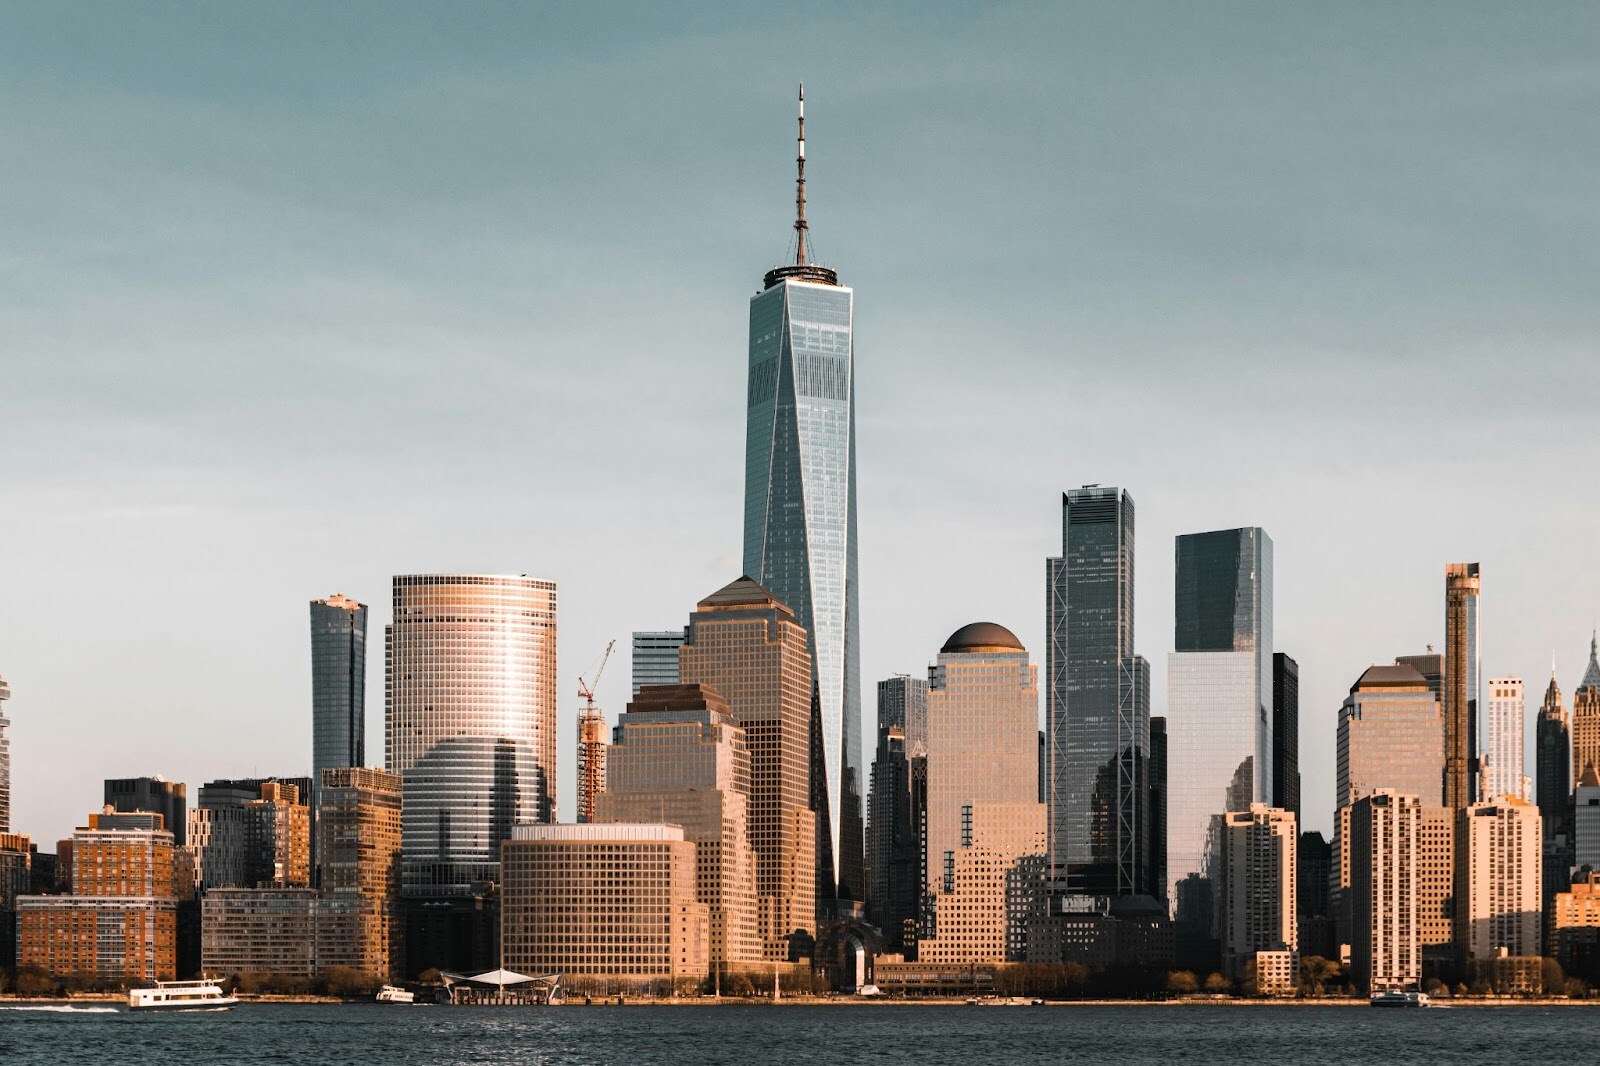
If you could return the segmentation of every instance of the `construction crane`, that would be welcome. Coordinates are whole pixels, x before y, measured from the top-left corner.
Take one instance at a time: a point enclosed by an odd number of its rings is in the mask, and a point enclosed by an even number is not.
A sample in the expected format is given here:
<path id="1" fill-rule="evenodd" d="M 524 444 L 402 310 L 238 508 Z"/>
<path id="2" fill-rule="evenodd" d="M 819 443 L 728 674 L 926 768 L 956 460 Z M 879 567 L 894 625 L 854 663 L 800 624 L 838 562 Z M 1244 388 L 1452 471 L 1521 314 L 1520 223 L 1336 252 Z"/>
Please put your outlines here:
<path id="1" fill-rule="evenodd" d="M 594 691 L 614 649 L 615 641 L 609 643 L 595 665 L 589 670 L 590 680 L 579 677 L 578 694 L 585 704 L 579 709 L 578 726 L 578 802 L 577 821 L 581 823 L 593 822 L 595 816 L 598 796 L 606 790 L 606 749 L 604 710 L 596 705 Z"/>

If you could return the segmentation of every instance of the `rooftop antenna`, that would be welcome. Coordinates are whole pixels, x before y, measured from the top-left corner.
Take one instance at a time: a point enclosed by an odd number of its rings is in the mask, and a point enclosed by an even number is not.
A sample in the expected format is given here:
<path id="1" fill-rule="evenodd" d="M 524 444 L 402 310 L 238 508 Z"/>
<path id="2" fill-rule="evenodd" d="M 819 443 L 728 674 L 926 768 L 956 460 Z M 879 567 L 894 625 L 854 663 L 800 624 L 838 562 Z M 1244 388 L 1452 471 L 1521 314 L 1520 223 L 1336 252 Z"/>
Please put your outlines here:
<path id="1" fill-rule="evenodd" d="M 796 209 L 797 215 L 794 226 L 797 236 L 796 265 L 804 266 L 808 263 L 807 240 L 808 226 L 805 215 L 806 200 L 805 195 L 805 128 L 803 83 L 800 83 L 798 96 L 797 175 Z"/>

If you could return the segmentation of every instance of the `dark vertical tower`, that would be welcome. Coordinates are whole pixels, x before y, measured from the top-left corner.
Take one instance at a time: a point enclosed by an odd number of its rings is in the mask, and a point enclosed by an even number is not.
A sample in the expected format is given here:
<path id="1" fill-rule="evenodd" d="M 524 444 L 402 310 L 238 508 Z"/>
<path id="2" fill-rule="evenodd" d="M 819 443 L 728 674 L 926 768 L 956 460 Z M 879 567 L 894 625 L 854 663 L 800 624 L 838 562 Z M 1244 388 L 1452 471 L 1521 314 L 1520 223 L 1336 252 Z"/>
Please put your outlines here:
<path id="1" fill-rule="evenodd" d="M 310 602 L 313 711 L 312 795 L 309 802 L 314 810 L 323 770 L 364 766 L 364 697 L 367 606 L 337 593 L 327 598 Z"/>
<path id="2" fill-rule="evenodd" d="M 1480 569 L 1478 563 L 1455 563 L 1446 565 L 1446 626 L 1444 703 L 1445 721 L 1445 806 L 1455 809 L 1464 809 L 1475 800 L 1477 759 L 1478 645 L 1478 605 L 1481 588 Z"/>
<path id="3" fill-rule="evenodd" d="M 1151 868 L 1148 894 L 1159 900 L 1166 901 L 1167 881 L 1167 722 L 1165 716 L 1152 716 L 1149 770 L 1149 792 Z"/>
<path id="4" fill-rule="evenodd" d="M 819 722 L 812 790 L 819 798 L 819 880 L 837 888 L 838 899 L 863 900 L 863 766 L 860 704 L 853 350 L 853 290 L 840 285 L 836 270 L 812 263 L 805 193 L 805 135 L 802 89 L 798 145 L 794 263 L 770 269 L 750 304 L 744 542 L 744 571 L 792 610 L 808 635 Z"/>
<path id="5" fill-rule="evenodd" d="M 1051 880 L 1061 894 L 1111 898 L 1149 891 L 1151 866 L 1148 763 L 1150 736 L 1148 663 L 1134 655 L 1134 505 L 1129 493 L 1112 487 L 1086 486 L 1063 495 L 1063 554 L 1047 560 L 1047 762 Z"/>
<path id="6" fill-rule="evenodd" d="M 913 804 L 912 768 L 925 762 L 927 747 L 928 679 L 899 675 L 877 683 L 878 742 L 872 771 L 867 837 L 869 883 L 867 919 L 882 930 L 890 950 L 904 950 L 907 925 L 914 929 L 920 907 L 923 866 L 918 825 L 914 815 L 922 808 Z"/>
<path id="7" fill-rule="evenodd" d="M 1298 824 L 1300 816 L 1300 775 L 1298 757 L 1299 724 L 1298 715 L 1299 678 L 1297 661 L 1282 652 L 1275 652 L 1273 658 L 1273 806 L 1294 812 Z"/>
<path id="8" fill-rule="evenodd" d="M 171 782 L 159 776 L 125 779 L 107 779 L 104 783 L 104 803 L 112 807 L 115 811 L 129 813 L 140 811 L 160 813 L 163 817 L 164 829 L 173 834 L 175 846 L 182 847 L 186 845 L 187 812 L 186 785 L 181 782 Z"/>
<path id="9" fill-rule="evenodd" d="M 1542 820 L 1544 845 L 1544 896 L 1547 908 L 1554 893 L 1566 889 L 1573 860 L 1573 785 L 1571 775 L 1571 739 L 1567 715 L 1553 670 L 1536 722 L 1536 797 Z"/>

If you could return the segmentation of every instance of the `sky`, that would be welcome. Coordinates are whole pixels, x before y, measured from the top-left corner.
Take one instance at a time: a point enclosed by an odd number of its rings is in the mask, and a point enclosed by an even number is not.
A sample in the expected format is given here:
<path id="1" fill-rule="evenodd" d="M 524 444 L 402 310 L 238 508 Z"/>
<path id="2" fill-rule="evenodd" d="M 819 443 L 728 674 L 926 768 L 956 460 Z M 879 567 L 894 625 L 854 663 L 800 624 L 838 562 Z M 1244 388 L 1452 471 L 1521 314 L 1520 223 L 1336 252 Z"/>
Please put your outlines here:
<path id="1" fill-rule="evenodd" d="M 855 289 L 864 707 L 876 678 L 923 671 L 951 631 L 979 618 L 1007 625 L 1043 661 L 1045 557 L 1059 552 L 1061 491 L 1091 481 L 1128 487 L 1137 504 L 1136 646 L 1153 664 L 1153 708 L 1165 709 L 1175 534 L 1259 524 L 1276 542 L 1275 645 L 1300 661 L 1305 825 L 1330 826 L 1337 707 L 1364 667 L 1443 642 L 1443 564 L 1482 562 L 1483 671 L 1528 678 L 1530 719 L 1554 664 L 1569 701 L 1600 606 L 1595 476 L 1600 276 L 1600 10 L 1581 4 L 692 5 L 5 5 L 0 10 L 0 550 L 0 670 L 12 684 L 13 825 L 47 846 L 99 805 L 102 778 L 160 773 L 177 780 L 308 772 L 310 755 L 308 600 L 339 591 L 371 604 L 367 752 L 382 759 L 382 643 L 391 574 L 425 572 L 529 573 L 559 583 L 560 812 L 572 816 L 577 680 L 611 639 L 683 624 L 696 601 L 740 574 L 747 303 L 791 239 L 795 83 L 807 84 L 809 214 L 816 253 Z M 612 718 L 629 695 L 626 656 L 608 667 L 598 693 Z"/>

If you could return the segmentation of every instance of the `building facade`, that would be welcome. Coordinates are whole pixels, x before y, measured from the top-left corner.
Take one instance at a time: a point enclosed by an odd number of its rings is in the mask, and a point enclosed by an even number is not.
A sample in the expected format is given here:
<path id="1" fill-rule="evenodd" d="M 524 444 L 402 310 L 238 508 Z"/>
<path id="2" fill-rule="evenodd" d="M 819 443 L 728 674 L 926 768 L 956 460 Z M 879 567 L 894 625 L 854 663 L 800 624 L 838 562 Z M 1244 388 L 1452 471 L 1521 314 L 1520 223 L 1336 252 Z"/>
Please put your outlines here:
<path id="1" fill-rule="evenodd" d="M 1482 777 L 1486 794 L 1483 799 L 1496 800 L 1503 795 L 1527 801 L 1531 799 L 1524 770 L 1524 749 L 1525 713 L 1523 680 L 1518 677 L 1505 676 L 1488 679 L 1486 691 L 1486 748 Z"/>
<path id="2" fill-rule="evenodd" d="M 559 972 L 568 985 L 604 980 L 607 990 L 674 987 L 679 981 L 699 983 L 711 967 L 708 907 L 696 901 L 695 846 L 677 825 L 604 824 L 519 825 L 504 846 L 502 917 L 503 966 L 532 976 Z"/>
<path id="3" fill-rule="evenodd" d="M 751 765 L 749 837 L 757 858 L 757 890 L 763 953 L 769 961 L 788 960 L 792 934 L 817 929 L 819 868 L 817 819 L 811 788 L 813 684 L 806 633 L 793 613 L 769 591 L 748 578 L 741 578 L 700 601 L 691 618 L 679 666 L 683 683 L 707 686 L 725 700 L 734 722 L 743 730 Z"/>
<path id="4" fill-rule="evenodd" d="M 862 901 L 864 765 L 860 697 L 853 318 L 853 290 L 840 284 L 835 270 L 809 262 L 804 211 L 804 122 L 802 109 L 795 262 L 766 272 L 763 289 L 750 300 L 743 570 L 790 608 L 807 634 L 819 709 L 822 757 L 814 768 L 828 801 L 818 813 L 824 832 L 824 859 L 842 899 Z"/>
<path id="5" fill-rule="evenodd" d="M 393 580 L 393 620 L 386 632 L 386 767 L 403 778 L 404 892 L 422 897 L 471 894 L 477 886 L 496 880 L 500 845 L 516 823 L 552 821 L 554 812 L 556 753 L 556 586 L 527 576 L 459 575 L 397 575 Z"/>
<path id="6" fill-rule="evenodd" d="M 1422 806 L 1419 798 L 1381 790 L 1356 800 L 1350 810 L 1352 939 L 1351 944 L 1351 974 L 1360 994 L 1392 988 L 1418 988 L 1421 976 L 1421 941 L 1418 921 L 1417 864 Z"/>
<path id="7" fill-rule="evenodd" d="M 187 792 L 185 783 L 168 781 L 158 776 L 118 779 L 107 779 L 104 783 L 104 803 L 117 811 L 130 813 L 142 811 L 159 813 L 163 816 L 164 828 L 173 833 L 176 847 L 184 847 L 187 842 Z"/>
<path id="8" fill-rule="evenodd" d="M 1248 811 L 1252 803 L 1271 803 L 1273 649 L 1272 644 L 1272 542 L 1259 527 L 1178 536 L 1176 546 L 1175 650 L 1168 663 L 1166 822 L 1168 898 L 1176 909 L 1181 936 L 1215 933 L 1215 881 L 1220 875 L 1222 826 L 1228 811 Z M 1188 885 L 1180 901 L 1177 885 L 1191 877 L 1199 879 Z"/>
<path id="9" fill-rule="evenodd" d="M 1046 786 L 1049 811 L 1049 865 L 1053 891 L 1063 895 L 1109 898 L 1135 894 L 1161 895 L 1152 875 L 1149 766 L 1150 720 L 1148 663 L 1134 654 L 1134 503 L 1125 489 L 1089 485 L 1063 494 L 1063 555 L 1046 559 Z"/>
<path id="10" fill-rule="evenodd" d="M 1600 647 L 1592 638 L 1590 658 L 1584 674 L 1574 693 L 1571 739 L 1572 749 L 1572 779 L 1575 783 L 1591 766 L 1600 774 Z"/>
<path id="11" fill-rule="evenodd" d="M 1456 892 L 1458 901 L 1457 942 L 1464 960 L 1471 962 L 1487 961 L 1501 954 L 1519 958 L 1542 955 L 1542 832 L 1538 808 L 1514 796 L 1505 796 L 1495 801 L 1478 803 L 1458 813 L 1457 840 L 1460 851 Z"/>
<path id="12" fill-rule="evenodd" d="M 389 981 L 404 976 L 403 933 L 397 904 L 401 888 L 402 782 L 398 775 L 371 768 L 331 768 L 323 771 L 317 825 L 318 882 L 324 902 L 321 934 L 328 949 L 339 943 L 348 944 L 339 963 Z"/>
<path id="13" fill-rule="evenodd" d="M 1446 806 L 1460 811 L 1476 800 L 1479 755 L 1477 741 L 1479 704 L 1479 645 L 1478 612 L 1481 583 L 1479 563 L 1453 563 L 1446 566 L 1445 584 L 1446 604 L 1446 647 L 1444 659 L 1445 769 Z"/>
<path id="14" fill-rule="evenodd" d="M 1536 723 L 1536 778 L 1535 795 L 1540 812 L 1544 835 L 1545 901 L 1550 901 L 1555 894 L 1566 889 L 1573 864 L 1571 746 L 1570 725 L 1553 669 L 1552 675 L 1541 704 Z"/>
<path id="15" fill-rule="evenodd" d="M 920 758 L 926 756 L 928 727 L 928 679 L 901 674 L 877 682 L 877 725 L 879 738 L 889 727 L 900 727 L 904 739 L 907 758 Z"/>
<path id="16" fill-rule="evenodd" d="M 322 774 L 327 769 L 365 766 L 365 698 L 367 606 L 337 593 L 328 598 L 309 602 L 312 675 L 312 770 L 313 794 L 307 800 L 316 810 Z"/>
<path id="17" fill-rule="evenodd" d="M 1273 658 L 1273 806 L 1293 813 L 1298 823 L 1300 819 L 1299 718 L 1299 667 L 1296 660 L 1281 652 L 1275 652 Z"/>
<path id="18" fill-rule="evenodd" d="M 1257 953 L 1298 952 L 1297 898 L 1298 894 L 1297 824 L 1293 812 L 1254 803 L 1248 811 L 1227 813 L 1224 826 L 1222 876 L 1219 888 L 1220 935 L 1225 970 L 1236 978 L 1255 977 Z"/>
<path id="19" fill-rule="evenodd" d="M 54 975 L 122 982 L 175 978 L 177 961 L 177 907 L 173 835 L 162 828 L 159 814 L 134 815 L 111 813 L 90 814 L 87 825 L 73 832 L 71 896 L 21 896 L 17 898 L 18 964 L 39 967 Z"/>
<path id="20" fill-rule="evenodd" d="M 1341 708 L 1337 736 L 1336 805 L 1344 808 L 1381 787 L 1419 798 L 1425 805 L 1438 806 L 1444 802 L 1444 735 L 1442 710 L 1423 677 L 1410 667 L 1374 665 L 1366 670 L 1351 687 Z"/>
<path id="21" fill-rule="evenodd" d="M 725 971 L 751 966 L 763 958 L 756 878 L 756 857 L 748 839 L 752 776 L 744 730 L 736 724 L 726 702 L 709 687 L 696 685 L 643 686 L 617 723 L 610 752 L 611 778 L 609 789 L 598 798 L 596 822 L 607 823 L 679 825 L 695 850 L 695 899 L 708 909 L 710 962 Z"/>
<path id="22" fill-rule="evenodd" d="M 913 817 L 912 760 L 907 757 L 904 731 L 897 723 L 880 727 L 869 796 L 867 833 L 869 888 L 866 913 L 868 921 L 882 931 L 888 951 L 904 953 L 915 950 L 915 927 L 923 893 L 923 873 L 918 826 Z"/>
<path id="23" fill-rule="evenodd" d="M 999 625 L 981 622 L 962 627 L 948 638 L 930 671 L 924 881 L 928 888 L 930 911 L 918 948 L 920 960 L 937 962 L 1007 958 L 1007 929 L 1026 929 L 1026 915 L 1019 913 L 1007 890 L 1027 856 L 1045 856 L 1045 808 L 1036 802 L 1038 685 L 1037 668 L 1013 633 Z M 1025 951 L 1025 944 L 1012 944 L 1012 952 Z"/>
<path id="24" fill-rule="evenodd" d="M 679 651 L 685 640 L 685 630 L 678 629 L 663 631 L 634 631 L 631 637 L 631 670 L 632 694 L 636 696 L 643 685 L 674 685 L 679 683 Z"/>

